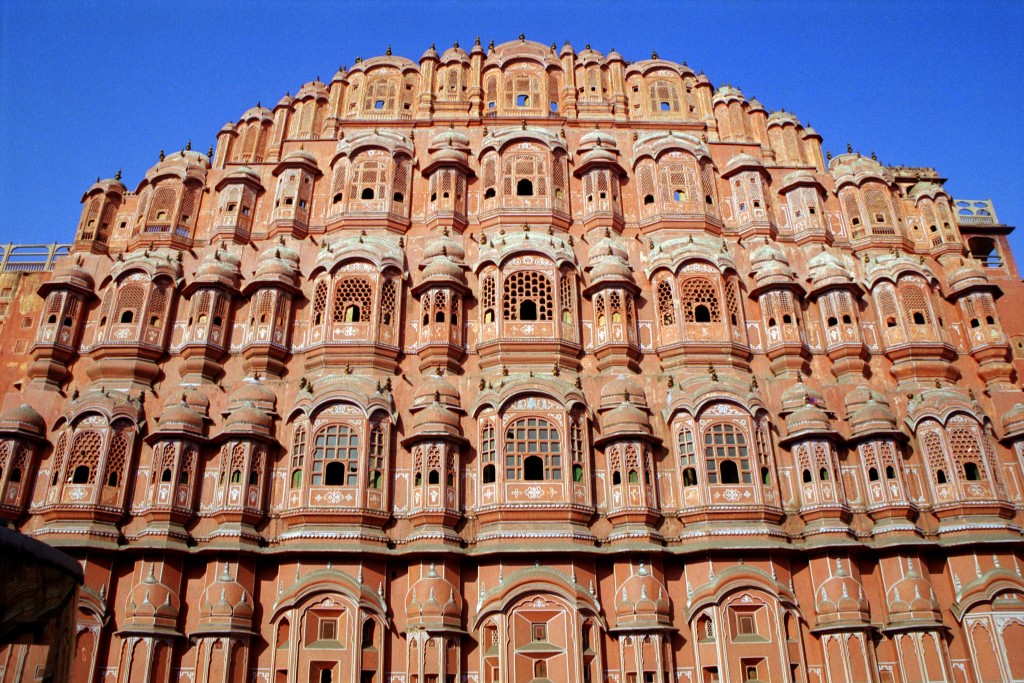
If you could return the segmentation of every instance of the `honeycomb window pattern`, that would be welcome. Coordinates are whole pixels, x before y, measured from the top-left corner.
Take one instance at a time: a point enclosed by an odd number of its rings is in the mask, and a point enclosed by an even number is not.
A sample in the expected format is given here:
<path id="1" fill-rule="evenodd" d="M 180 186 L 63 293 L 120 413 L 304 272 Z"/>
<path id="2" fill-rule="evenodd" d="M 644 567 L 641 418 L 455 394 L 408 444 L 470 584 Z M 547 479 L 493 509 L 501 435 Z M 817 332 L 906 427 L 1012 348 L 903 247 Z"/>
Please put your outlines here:
<path id="1" fill-rule="evenodd" d="M 373 294 L 372 286 L 365 278 L 352 276 L 339 279 L 335 285 L 332 322 L 339 323 L 368 322 L 367 316 L 370 310 Z"/>
<path id="2" fill-rule="evenodd" d="M 542 273 L 531 271 L 516 271 L 507 277 L 504 283 L 503 312 L 505 320 L 514 321 L 550 321 L 552 317 L 552 286 L 549 278 Z"/>

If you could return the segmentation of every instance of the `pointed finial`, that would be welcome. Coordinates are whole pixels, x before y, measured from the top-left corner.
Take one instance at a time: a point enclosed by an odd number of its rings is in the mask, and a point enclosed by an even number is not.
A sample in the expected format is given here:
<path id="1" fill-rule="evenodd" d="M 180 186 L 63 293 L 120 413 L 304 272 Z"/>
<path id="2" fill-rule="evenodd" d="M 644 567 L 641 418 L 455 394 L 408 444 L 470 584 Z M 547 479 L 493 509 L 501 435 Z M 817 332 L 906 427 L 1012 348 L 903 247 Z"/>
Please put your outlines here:
<path id="1" fill-rule="evenodd" d="M 115 175 L 115 180 L 116 180 L 120 181 L 122 176 L 122 171 L 119 167 Z"/>
<path id="2" fill-rule="evenodd" d="M 827 161 L 831 161 L 832 157 L 832 155 L 831 151 L 826 151 L 826 159 Z"/>
<path id="3" fill-rule="evenodd" d="M 190 151 L 191 149 L 191 141 L 190 138 L 187 142 L 185 149 L 186 151 Z"/>
<path id="4" fill-rule="evenodd" d="M 481 40 L 479 35 L 478 34 L 475 38 L 475 43 L 473 43 L 477 46 L 480 46 L 481 44 Z"/>
<path id="5" fill-rule="evenodd" d="M 877 156 L 873 149 L 871 152 L 871 159 L 877 161 Z"/>
<path id="6" fill-rule="evenodd" d="M 208 149 L 207 156 L 208 157 L 212 157 L 213 155 L 213 147 L 211 144 Z"/>
<path id="7" fill-rule="evenodd" d="M 658 53 L 656 51 L 652 51 L 651 55 L 651 59 L 657 60 L 658 59 L 659 59 Z"/>
<path id="8" fill-rule="evenodd" d="M 853 152 L 852 145 L 848 142 L 846 146 L 847 148 L 847 153 L 851 153 Z"/>
<path id="9" fill-rule="evenodd" d="M 392 50 L 391 45 L 388 45 L 386 51 L 386 56 L 391 56 L 392 54 Z"/>
<path id="10" fill-rule="evenodd" d="M 525 41 L 525 35 L 522 33 L 519 34 L 519 39 L 521 42 Z"/>
<path id="11" fill-rule="evenodd" d="M 163 149 L 161 149 L 159 153 L 159 160 L 162 162 L 165 158 L 165 154 Z"/>

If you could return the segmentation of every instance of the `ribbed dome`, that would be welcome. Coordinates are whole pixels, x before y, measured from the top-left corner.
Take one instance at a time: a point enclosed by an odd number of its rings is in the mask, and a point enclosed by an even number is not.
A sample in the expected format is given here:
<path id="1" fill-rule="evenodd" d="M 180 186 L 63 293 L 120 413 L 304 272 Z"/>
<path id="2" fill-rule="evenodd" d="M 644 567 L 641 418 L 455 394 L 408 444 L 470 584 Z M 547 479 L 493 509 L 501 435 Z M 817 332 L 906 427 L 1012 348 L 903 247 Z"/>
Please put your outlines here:
<path id="1" fill-rule="evenodd" d="M 1018 403 L 1004 413 L 1001 419 L 1004 438 L 1015 438 L 1024 433 L 1024 403 Z"/>
<path id="2" fill-rule="evenodd" d="M 821 407 L 825 406 L 824 400 L 820 392 L 800 381 L 798 381 L 783 392 L 781 396 L 782 408 L 781 413 L 784 414 L 803 406 L 813 404 Z"/>
<path id="3" fill-rule="evenodd" d="M 601 390 L 600 406 L 602 410 L 613 408 L 625 400 L 644 408 L 648 408 L 644 390 L 638 382 L 627 376 L 618 376 L 605 384 Z"/>
<path id="4" fill-rule="evenodd" d="M 671 623 L 670 607 L 668 593 L 663 583 L 656 577 L 641 563 L 634 574 L 624 581 L 616 593 L 615 608 L 617 626 L 666 625 Z"/>
<path id="5" fill-rule="evenodd" d="M 0 417 L 0 433 L 19 433 L 42 437 L 46 432 L 46 424 L 41 415 L 28 404 L 23 403 L 4 412 Z"/>
<path id="6" fill-rule="evenodd" d="M 951 273 L 948 278 L 949 289 L 953 292 L 959 292 L 971 287 L 984 286 L 989 285 L 988 277 L 972 258 L 967 260 L 962 260 L 960 267 Z"/>
<path id="7" fill-rule="evenodd" d="M 247 402 L 229 413 L 225 426 L 225 430 L 232 433 L 247 434 L 254 434 L 262 436 L 269 436 L 272 432 L 273 420 L 267 413 L 255 407 L 252 403 Z"/>
<path id="8" fill-rule="evenodd" d="M 818 288 L 836 284 L 844 284 L 853 282 L 853 276 L 848 267 L 837 257 L 827 250 L 822 250 L 808 261 L 808 268 L 809 280 L 813 288 Z"/>
<path id="9" fill-rule="evenodd" d="M 260 382 L 247 380 L 239 383 L 229 398 L 229 405 L 240 405 L 248 403 L 267 412 L 273 412 L 276 406 L 277 396 L 274 391 Z"/>
<path id="10" fill-rule="evenodd" d="M 838 621 L 867 621 L 869 617 L 869 606 L 862 587 L 858 581 L 847 574 L 841 563 L 835 574 L 823 582 L 815 592 L 815 606 L 820 620 L 826 623 Z"/>
<path id="11" fill-rule="evenodd" d="M 804 405 L 786 416 L 785 421 L 787 432 L 787 438 L 791 439 L 795 437 L 813 434 L 827 434 L 833 432 L 831 421 L 822 409 L 812 405 Z"/>
<path id="12" fill-rule="evenodd" d="M 425 408 L 416 412 L 413 417 L 412 435 L 439 434 L 461 437 L 461 426 L 458 416 L 451 410 L 440 403 L 440 396 L 436 395 L 434 402 Z"/>
<path id="13" fill-rule="evenodd" d="M 432 564 L 426 574 L 412 585 L 407 594 L 405 603 L 406 611 L 410 624 L 422 627 L 444 628 L 445 627 L 459 629 L 463 605 L 461 596 L 455 586 L 437 572 L 436 567 Z"/>
<path id="14" fill-rule="evenodd" d="M 847 394 L 845 402 L 848 413 L 848 420 L 853 436 L 861 436 L 876 433 L 890 433 L 898 431 L 897 419 L 891 410 L 884 396 L 865 385 L 861 385 L 852 390 Z"/>
<path id="15" fill-rule="evenodd" d="M 127 626 L 131 628 L 141 628 L 147 630 L 174 631 L 180 608 L 180 600 L 173 590 L 159 581 L 154 574 L 155 568 L 151 562 L 148 575 L 138 584 L 133 587 L 126 604 Z"/>
<path id="16" fill-rule="evenodd" d="M 197 436 L 203 436 L 204 416 L 184 402 L 166 404 L 160 415 L 158 432 L 182 432 Z"/>
<path id="17" fill-rule="evenodd" d="M 427 375 L 421 377 L 416 384 L 416 391 L 412 407 L 413 411 L 430 406 L 437 399 L 442 405 L 455 410 L 461 410 L 460 395 L 457 389 L 442 376 L 438 375 Z"/>
<path id="18" fill-rule="evenodd" d="M 423 271 L 423 282 L 455 282 L 465 286 L 466 280 L 464 268 L 454 261 L 444 256 L 435 258 L 429 262 Z"/>
<path id="19" fill-rule="evenodd" d="M 622 401 L 619 405 L 606 412 L 602 418 L 602 438 L 620 435 L 648 435 L 652 432 L 650 423 L 647 413 L 630 402 Z"/>
<path id="20" fill-rule="evenodd" d="M 225 563 L 219 577 L 203 592 L 200 601 L 200 629 L 221 628 L 248 630 L 252 627 L 253 600 L 248 591 L 230 575 L 229 563 Z"/>
<path id="21" fill-rule="evenodd" d="M 437 237 L 432 237 L 423 252 L 423 258 L 425 261 L 439 257 L 443 257 L 460 262 L 465 260 L 465 249 L 459 241 L 447 235 L 442 235 Z"/>

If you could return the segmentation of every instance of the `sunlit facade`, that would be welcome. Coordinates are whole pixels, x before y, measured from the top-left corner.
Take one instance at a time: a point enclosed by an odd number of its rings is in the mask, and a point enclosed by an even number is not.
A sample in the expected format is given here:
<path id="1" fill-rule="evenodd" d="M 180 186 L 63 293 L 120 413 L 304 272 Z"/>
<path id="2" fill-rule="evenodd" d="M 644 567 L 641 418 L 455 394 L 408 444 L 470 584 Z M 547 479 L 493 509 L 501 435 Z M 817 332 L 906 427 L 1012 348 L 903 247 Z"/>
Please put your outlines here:
<path id="1" fill-rule="evenodd" d="M 682 64 L 520 40 L 424 53 L 418 63 L 389 54 L 365 60 L 223 126 L 214 150 L 165 152 L 132 191 L 117 177 L 88 187 L 70 253 L 39 266 L 5 256 L 1 276 L 0 518 L 80 560 L 84 568 L 71 670 L 76 683 L 155 682 L 362 683 L 702 683 L 746 681 L 816 683 L 981 683 L 1024 680 L 1024 365 L 1024 290 L 991 202 L 954 200 L 931 168 L 891 166 L 857 152 L 824 155 L 820 136 L 793 114 L 766 108 Z M 0 647 L 0 681 L 41 680 L 45 673 L 29 646 Z"/>

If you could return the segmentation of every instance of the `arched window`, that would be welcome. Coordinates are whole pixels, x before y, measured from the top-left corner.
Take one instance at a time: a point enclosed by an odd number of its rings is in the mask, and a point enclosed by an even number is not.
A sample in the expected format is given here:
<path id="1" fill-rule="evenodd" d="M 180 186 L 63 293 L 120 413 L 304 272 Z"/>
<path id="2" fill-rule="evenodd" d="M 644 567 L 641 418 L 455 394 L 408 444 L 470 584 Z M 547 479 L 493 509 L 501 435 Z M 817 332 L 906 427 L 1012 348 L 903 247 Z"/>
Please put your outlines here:
<path id="1" fill-rule="evenodd" d="M 99 463 L 102 438 L 98 432 L 92 431 L 78 433 L 73 440 L 68 465 L 68 470 L 71 474 L 71 483 L 80 484 L 91 484 L 95 482 L 97 468 Z"/>
<path id="2" fill-rule="evenodd" d="M 650 111 L 655 112 L 680 112 L 680 107 L 679 94 L 675 85 L 671 82 L 667 80 L 655 80 L 648 85 L 648 90 Z"/>
<path id="3" fill-rule="evenodd" d="M 363 201 L 386 198 L 388 186 L 388 165 L 383 161 L 369 159 L 360 161 L 354 165 L 351 177 L 350 197 Z"/>
<path id="4" fill-rule="evenodd" d="M 552 319 L 552 287 L 550 279 L 542 273 L 534 271 L 516 271 L 505 278 L 504 287 L 503 316 L 505 320 L 527 320 L 548 321 Z"/>
<path id="5" fill-rule="evenodd" d="M 506 481 L 524 480 L 561 480 L 562 465 L 560 436 L 553 424 L 543 418 L 527 417 L 515 421 L 507 428 L 505 441 L 506 463 Z"/>
<path id="6" fill-rule="evenodd" d="M 540 155 L 535 153 L 517 153 L 507 152 L 502 156 L 503 182 L 503 193 L 504 197 L 523 196 L 530 196 L 547 197 L 547 180 L 546 165 Z"/>
<path id="7" fill-rule="evenodd" d="M 371 424 L 369 439 L 369 445 L 367 462 L 368 468 L 368 477 L 367 484 L 368 488 L 378 490 L 382 488 L 383 482 L 384 463 L 386 446 L 384 428 L 381 422 L 377 421 Z"/>
<path id="8" fill-rule="evenodd" d="M 328 288 L 327 280 L 322 280 L 317 283 L 314 291 L 312 313 L 313 325 L 319 325 L 323 322 L 327 304 Z"/>
<path id="9" fill-rule="evenodd" d="M 311 484 L 315 486 L 320 485 L 341 485 L 354 486 L 358 484 L 359 446 L 359 434 L 347 425 L 328 425 L 319 431 L 314 440 L 314 445 Z M 336 467 L 327 472 L 327 466 L 331 464 L 340 465 L 340 470 Z"/>
<path id="10" fill-rule="evenodd" d="M 363 105 L 362 110 L 369 111 L 386 112 L 390 113 L 396 111 L 397 86 L 393 81 L 383 77 L 370 79 L 364 84 Z"/>
<path id="11" fill-rule="evenodd" d="M 921 287 L 910 285 L 902 285 L 899 290 L 901 302 L 903 306 L 905 317 L 908 323 L 916 325 L 923 325 L 931 323 L 931 317 L 928 309 L 927 296 Z"/>
<path id="12" fill-rule="evenodd" d="M 145 290 L 142 285 L 136 284 L 129 284 L 124 286 L 118 291 L 115 309 L 114 319 L 122 323 L 133 323 L 141 313 L 145 297 Z"/>
<path id="13" fill-rule="evenodd" d="M 495 278 L 493 274 L 488 274 L 483 277 L 481 285 L 481 305 L 483 309 L 483 323 L 493 323 L 495 316 L 495 307 L 496 303 L 495 288 Z"/>
<path id="14" fill-rule="evenodd" d="M 711 426 L 705 433 L 705 460 L 708 482 L 712 484 L 742 483 L 747 484 L 751 483 L 750 464 L 745 434 L 732 423 L 718 423 Z"/>

